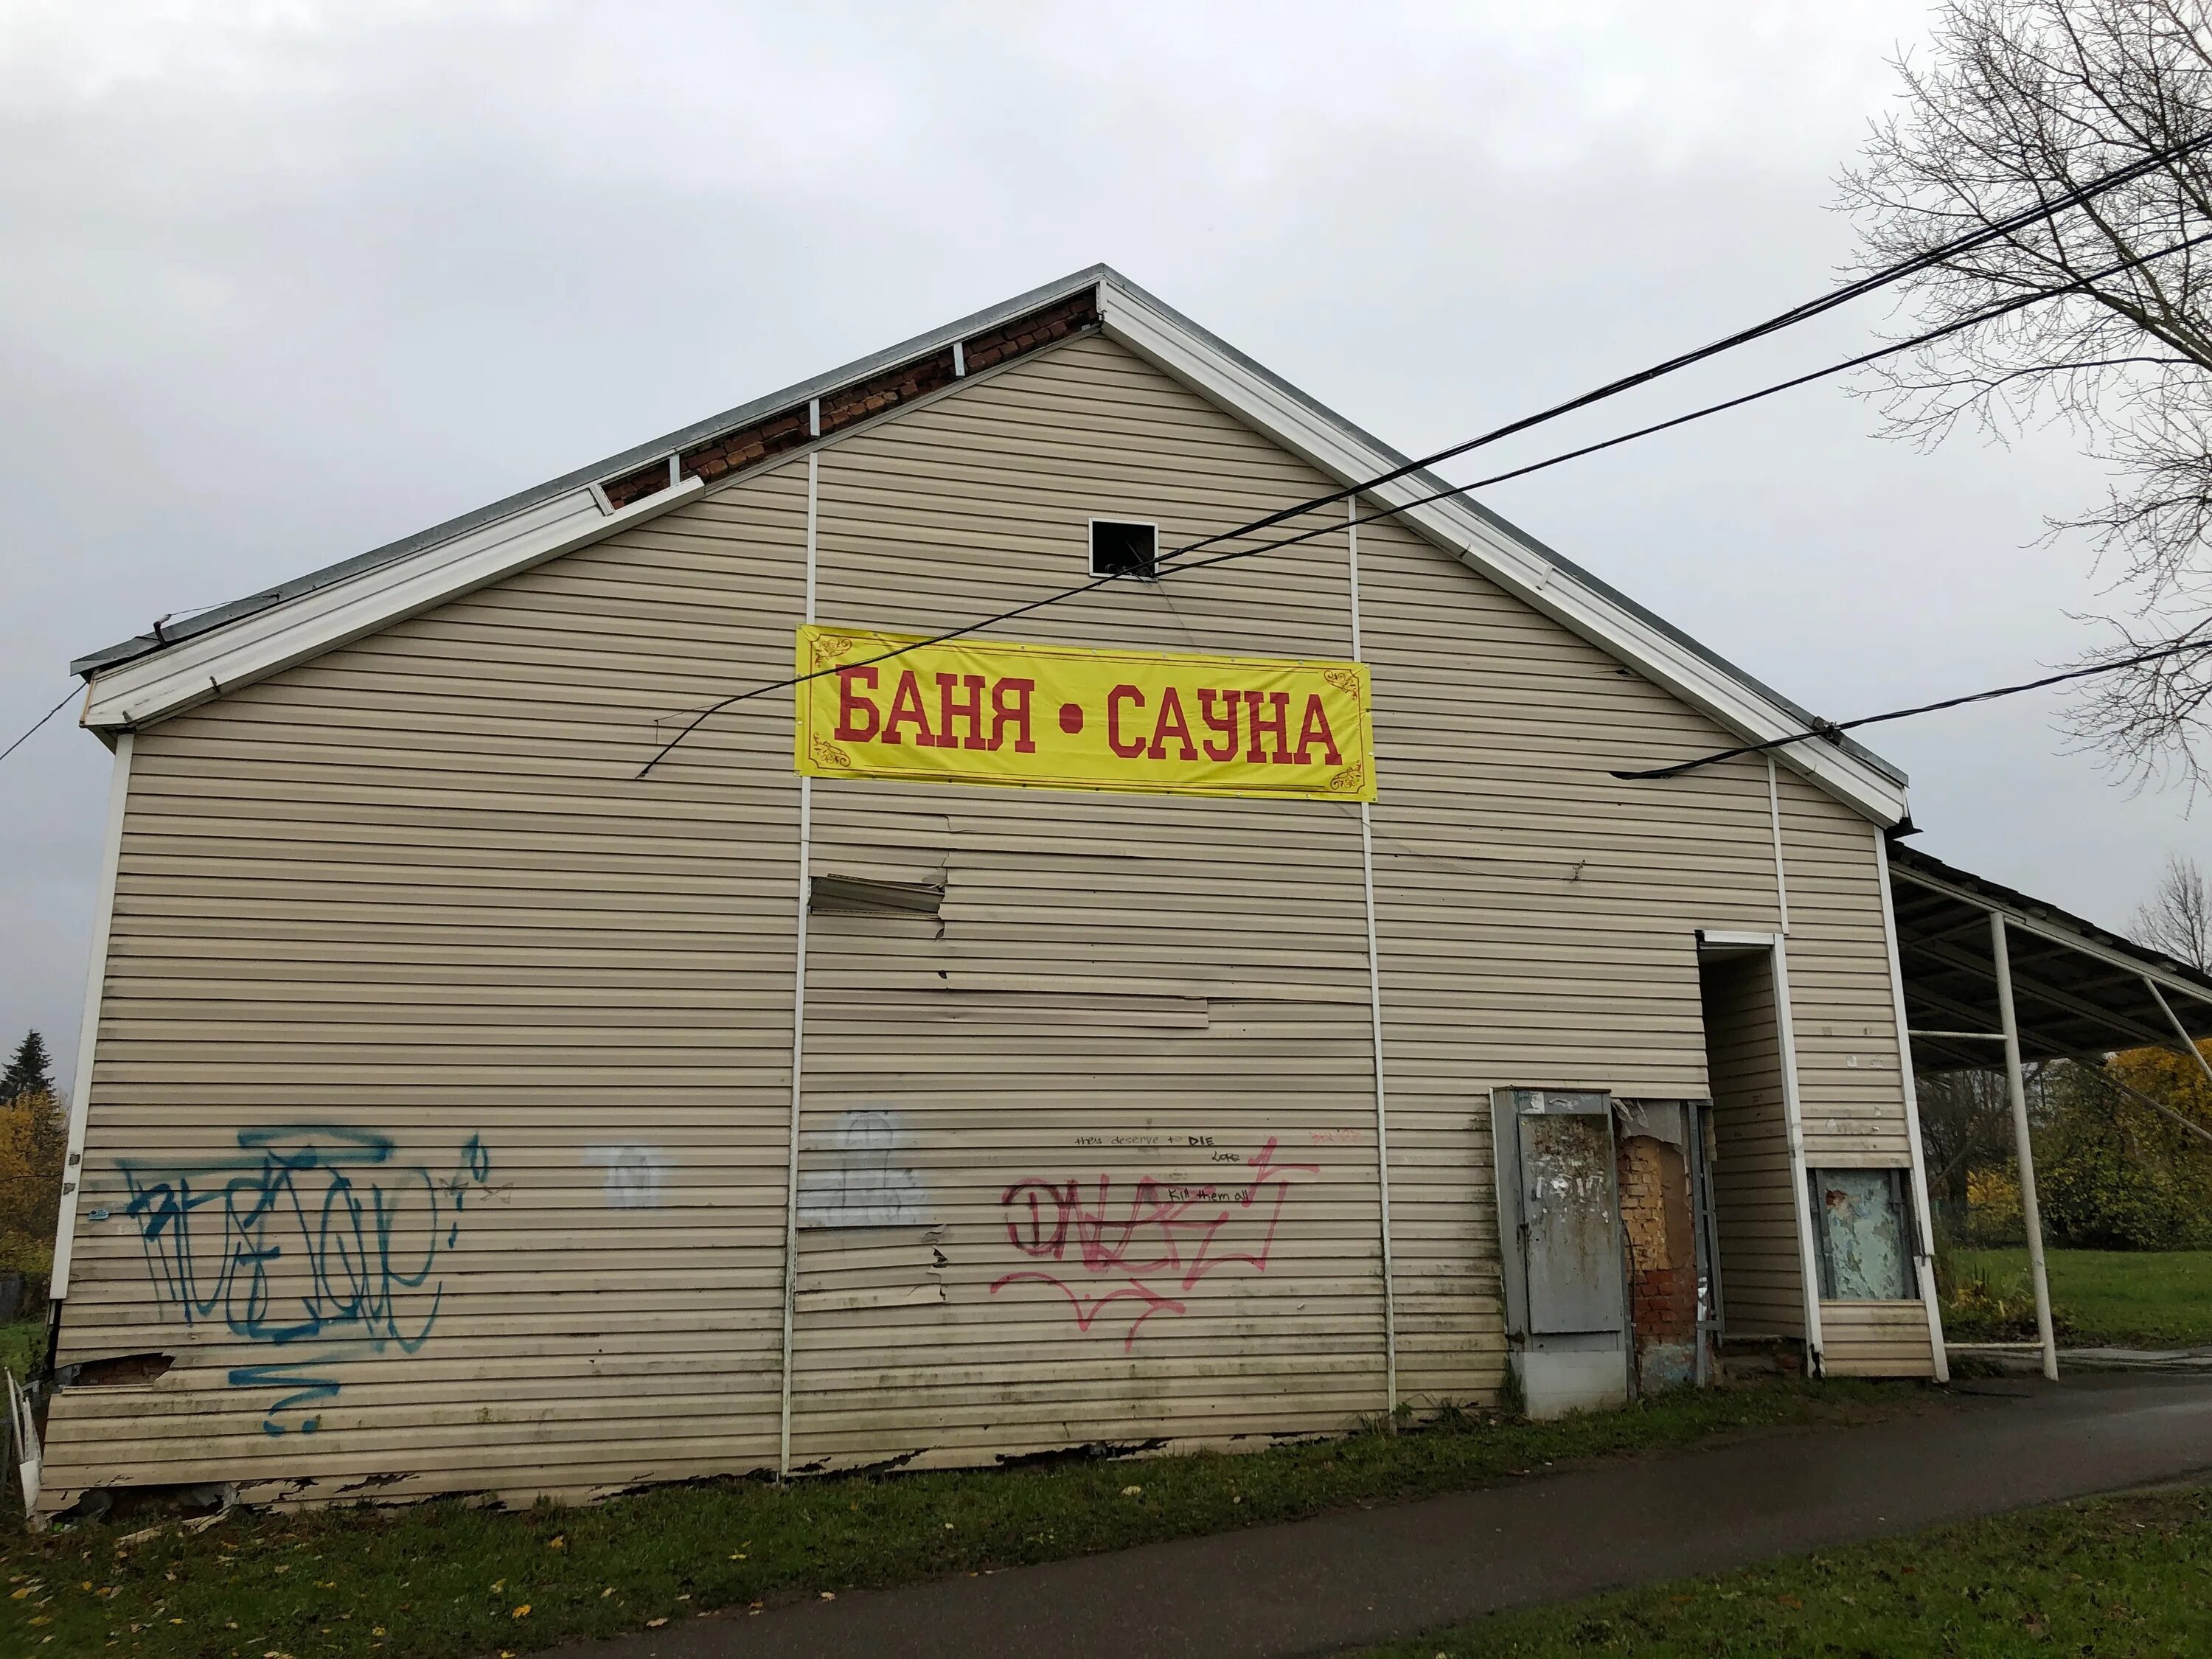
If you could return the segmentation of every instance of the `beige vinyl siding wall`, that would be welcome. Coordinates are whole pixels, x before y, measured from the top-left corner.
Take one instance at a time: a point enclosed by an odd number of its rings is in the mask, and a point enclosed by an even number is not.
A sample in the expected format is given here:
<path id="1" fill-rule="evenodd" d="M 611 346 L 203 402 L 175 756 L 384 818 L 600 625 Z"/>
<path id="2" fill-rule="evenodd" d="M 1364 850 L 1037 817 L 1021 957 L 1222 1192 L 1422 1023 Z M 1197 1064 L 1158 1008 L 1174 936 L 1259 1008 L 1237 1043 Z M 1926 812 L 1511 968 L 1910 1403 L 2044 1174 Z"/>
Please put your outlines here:
<path id="1" fill-rule="evenodd" d="M 1401 1392 L 1441 1399 L 1497 1387 L 1505 1364 L 1488 1099 L 1493 1087 L 1598 1089 L 1645 1097 L 1689 1097 L 1705 1093 L 1694 938 L 1697 926 L 1772 926 L 1775 883 L 1763 801 L 1737 776 L 1718 772 L 1657 787 L 1619 782 L 1607 771 L 1696 751 L 1716 734 L 1709 722 L 1401 527 L 1381 523 L 1360 531 L 1364 635 L 1376 687 L 1380 799 L 1373 810 L 1389 1100 Z"/>
<path id="2" fill-rule="evenodd" d="M 302 1498 L 483 1488 L 591 1492 L 775 1458 L 796 790 L 787 764 L 788 707 L 716 723 L 665 778 L 633 782 L 655 720 L 787 663 L 801 598 L 804 490 L 785 472 L 531 572 L 143 732 L 135 740 L 91 1101 L 76 1255 L 58 1362 L 159 1352 L 176 1364 L 152 1386 L 64 1388 L 52 1409 L 43 1503 L 57 1508 L 87 1485 L 240 1480 Z M 228 1213 L 266 1197 L 276 1207 L 263 1237 L 285 1251 L 262 1296 L 264 1328 L 322 1323 L 285 1341 L 252 1338 L 254 1269 Z M 623 1148 L 660 1163 L 659 1203 L 634 1208 L 611 1202 Z M 389 1139 L 386 1163 L 284 1170 L 283 1163 L 359 1152 L 361 1134 Z M 161 1196 L 187 1180 L 202 1204 L 161 1225 Z M 143 1248 L 124 1161 L 137 1164 L 154 1238 Z"/>
<path id="3" fill-rule="evenodd" d="M 1924 1376 L 1933 1375 L 1931 1340 L 1925 1307 L 1921 1302 L 1844 1302 L 1822 1301 L 1823 1366 L 1828 1374 L 1893 1376 Z"/>
<path id="4" fill-rule="evenodd" d="M 676 715 L 788 668 L 803 597 L 804 458 L 141 733 L 130 791 L 63 1363 L 158 1351 L 179 1363 L 150 1387 L 64 1389 L 52 1414 L 46 1505 L 94 1483 L 258 1478 L 322 1497 L 374 1477 L 381 1492 L 591 1492 L 775 1460 L 798 819 L 787 694 L 718 715 L 645 783 L 632 775 Z M 797 1463 L 957 1462 L 1072 1443 L 1155 1443 L 1343 1428 L 1384 1403 L 1372 1073 L 1357 812 L 1327 805 L 824 782 L 814 790 L 814 870 L 945 882 L 940 919 L 813 916 L 806 994 L 801 1216 L 889 1189 L 873 1224 L 801 1227 L 792 1427 Z M 1376 811 L 1402 1395 L 1481 1396 L 1503 1368 L 1486 1099 L 1499 1085 L 1595 1087 L 1661 1098 L 1706 1092 L 1693 929 L 1777 925 L 1764 769 L 1738 764 L 1656 786 L 1605 775 L 1716 744 L 1713 725 L 1395 525 L 1361 534 L 1365 653 L 1375 665 L 1382 795 Z M 819 452 L 818 618 L 914 629 L 957 623 L 1082 580 L 1090 515 L 1158 519 L 1167 546 L 1322 489 L 1321 476 L 1097 335 L 968 383 Z M 187 1327 L 143 1248 L 123 1173 L 266 1168 L 240 1133 L 304 1122 L 388 1136 L 388 1163 L 343 1171 L 354 1200 L 385 1190 L 402 1244 L 427 1248 L 431 1195 L 452 1235 L 416 1286 L 398 1285 L 381 1352 L 356 1323 L 282 1345 L 234 1334 L 219 1297 Z M 1074 600 L 1023 620 L 1018 637 L 1313 657 L 1350 649 L 1347 538 L 1332 535 L 1284 554 Z M 226 1261 L 221 1201 L 193 1211 L 189 1263 L 204 1301 Z M 1808 846 L 1868 833 L 1849 810 L 1810 792 L 1790 805 Z M 340 1387 L 267 1415 L 286 1389 L 232 1373 L 301 1359 L 290 1375 Z M 320 1204 L 336 1178 L 320 1168 L 290 1181 Z M 1214 1269 L 1189 1276 L 1211 1222 Z M 379 1303 L 325 1295 L 325 1314 Z"/>
<path id="5" fill-rule="evenodd" d="M 1879 872 L 1865 823 L 1836 814 L 1831 799 L 1798 775 L 1781 776 L 1779 795 L 1790 910 L 1788 955 L 1806 1169 L 1877 1167 L 1911 1169 L 1913 1148 L 1903 1105 L 1905 1039 L 1897 1025 Z M 1917 1299 L 1891 1304 L 1821 1303 L 1822 1364 L 1838 1374 L 1933 1375 L 1933 1349 L 1926 1306 Z"/>
<path id="6" fill-rule="evenodd" d="M 1831 799 L 1793 774 L 1778 780 L 1790 902 L 1789 976 L 1793 1006 L 1803 1139 L 1808 1165 L 1906 1165 L 1911 1158 L 1909 1132 L 1900 1105 L 1903 1085 L 1878 871 L 1873 864 L 1865 822 L 1835 813 Z"/>
<path id="7" fill-rule="evenodd" d="M 1338 1430 L 1385 1405 L 1368 981 L 1358 817 L 1325 805 L 820 781 L 814 791 L 815 870 L 822 874 L 908 866 L 944 871 L 943 924 L 817 916 L 810 933 L 802 1182 L 835 1179 L 843 1125 L 890 1112 L 921 1224 L 802 1230 L 800 1283 L 854 1288 L 858 1305 L 800 1309 L 794 1378 L 793 1460 L 801 1465 L 970 1462 L 1073 1443 L 1143 1443 Z M 819 471 L 818 617 L 830 624 L 938 630 L 1086 580 L 1090 516 L 1160 520 L 1164 544 L 1230 526 L 1310 493 L 1316 475 L 1101 340 L 1073 345 L 824 453 Z M 1249 568 L 1105 592 L 1023 619 L 1021 636 L 1184 651 L 1341 656 L 1350 647 L 1346 550 L 1324 542 Z"/>

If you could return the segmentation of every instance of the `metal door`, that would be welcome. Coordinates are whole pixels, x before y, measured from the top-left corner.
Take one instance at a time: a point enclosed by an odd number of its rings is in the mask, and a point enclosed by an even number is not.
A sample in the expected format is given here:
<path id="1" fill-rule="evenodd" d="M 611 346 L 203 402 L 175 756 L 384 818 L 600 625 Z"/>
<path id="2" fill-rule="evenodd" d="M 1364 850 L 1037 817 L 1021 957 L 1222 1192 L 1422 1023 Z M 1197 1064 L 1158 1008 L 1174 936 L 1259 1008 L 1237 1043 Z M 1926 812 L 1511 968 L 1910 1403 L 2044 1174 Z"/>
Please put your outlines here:
<path id="1" fill-rule="evenodd" d="M 1538 1334 L 1613 1332 L 1624 1328 L 1624 1284 L 1617 1216 L 1617 1188 L 1611 1109 L 1602 1100 L 1597 1111 L 1547 1109 L 1540 1096 L 1517 1115 L 1529 1332 Z"/>

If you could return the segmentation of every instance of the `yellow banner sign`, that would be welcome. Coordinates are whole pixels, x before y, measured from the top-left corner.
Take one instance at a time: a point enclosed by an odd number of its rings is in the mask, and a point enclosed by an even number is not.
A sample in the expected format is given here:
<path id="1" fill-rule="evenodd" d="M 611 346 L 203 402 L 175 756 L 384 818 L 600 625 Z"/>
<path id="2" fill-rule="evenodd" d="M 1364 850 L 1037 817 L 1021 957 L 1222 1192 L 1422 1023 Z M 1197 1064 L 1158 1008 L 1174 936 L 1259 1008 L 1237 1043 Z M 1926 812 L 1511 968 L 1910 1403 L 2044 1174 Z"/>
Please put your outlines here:
<path id="1" fill-rule="evenodd" d="M 970 641 L 919 645 L 914 636 L 806 626 L 799 629 L 797 669 L 806 679 L 797 688 L 797 769 L 805 775 L 1047 787 L 1359 801 L 1376 799 L 1367 670 L 1363 664 L 1097 649 L 1058 645 Z"/>

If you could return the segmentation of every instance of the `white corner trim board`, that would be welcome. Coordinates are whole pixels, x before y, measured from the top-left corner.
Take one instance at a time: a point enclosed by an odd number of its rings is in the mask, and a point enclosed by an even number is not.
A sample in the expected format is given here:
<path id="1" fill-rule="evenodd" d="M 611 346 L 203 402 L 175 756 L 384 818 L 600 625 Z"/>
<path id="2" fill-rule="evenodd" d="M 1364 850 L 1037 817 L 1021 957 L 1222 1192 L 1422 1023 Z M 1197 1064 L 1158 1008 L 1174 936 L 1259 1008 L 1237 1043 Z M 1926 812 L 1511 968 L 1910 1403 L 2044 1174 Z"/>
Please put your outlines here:
<path id="1" fill-rule="evenodd" d="M 704 486 L 690 478 L 612 514 L 603 512 L 592 489 L 581 487 L 443 544 L 274 605 L 270 609 L 96 676 L 90 684 L 81 725 L 106 731 L 143 726 L 311 658 L 538 563 L 647 520 L 696 495 Z"/>
<path id="2" fill-rule="evenodd" d="M 101 1011 L 133 744 L 131 733 L 120 734 L 114 747 L 102 854 L 102 873 L 91 937 L 76 1062 L 72 1076 L 63 1188 L 50 1280 L 49 1297 L 57 1304 L 67 1298 L 81 1190 L 94 1062 Z"/>
<path id="3" fill-rule="evenodd" d="M 1763 741 L 1802 730 L 1797 717 L 1603 592 L 1599 592 L 1456 499 L 1426 503 L 1399 515 L 1406 523 L 1520 599 L 1735 731 Z M 1397 464 L 1249 367 L 1109 280 L 1098 289 L 1103 330 L 1109 336 L 1336 478 L 1348 481 L 1378 477 Z M 1849 753 L 1827 744 L 1805 744 L 1782 751 L 1782 759 L 1880 824 L 1894 825 L 1906 816 L 1905 788 Z M 1407 477 L 1369 492 L 1387 506 L 1399 506 L 1426 492 L 1418 479 Z"/>

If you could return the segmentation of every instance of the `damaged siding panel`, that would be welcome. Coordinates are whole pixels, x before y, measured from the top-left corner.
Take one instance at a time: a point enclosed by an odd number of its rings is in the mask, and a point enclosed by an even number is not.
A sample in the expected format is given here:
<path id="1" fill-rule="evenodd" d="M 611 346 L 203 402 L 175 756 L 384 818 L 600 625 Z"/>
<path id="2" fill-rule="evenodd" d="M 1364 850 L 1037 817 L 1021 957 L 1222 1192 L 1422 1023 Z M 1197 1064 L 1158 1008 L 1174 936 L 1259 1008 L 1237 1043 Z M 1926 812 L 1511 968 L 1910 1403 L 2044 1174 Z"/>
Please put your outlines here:
<path id="1" fill-rule="evenodd" d="M 773 1460 L 795 787 L 764 759 L 787 751 L 787 708 L 710 726 L 684 751 L 688 787 L 632 782 L 654 721 L 787 666 L 802 584 L 803 478 L 773 477 L 444 607 L 147 731 L 127 821 L 93 1093 L 78 1279 L 62 1321 L 62 1364 L 158 1345 L 179 1363 L 149 1390 L 63 1389 L 50 1419 L 46 1504 L 119 1480 L 316 1481 L 314 1493 L 372 1479 L 398 1491 L 587 1492 Z M 307 1213 L 392 1217 L 388 1240 L 283 1229 L 294 1201 Z M 270 1200 L 258 1222 L 210 1195 L 234 1181 Z M 283 1246 L 255 1300 L 249 1242 Z M 617 1143 L 609 1121 L 651 1126 Z"/>
<path id="2" fill-rule="evenodd" d="M 1921 1301 L 1863 1303 L 1824 1301 L 1821 1305 L 1825 1370 L 1834 1375 L 1933 1376 L 1934 1371 L 1926 1310 Z"/>
<path id="3" fill-rule="evenodd" d="M 860 1226 L 802 1234 L 801 1284 L 836 1284 L 844 1304 L 808 1307 L 798 1326 L 793 1457 L 811 1468 L 897 1458 L 924 1467 L 1082 1443 L 1205 1443 L 1267 1434 L 1339 1431 L 1382 1404 L 1382 1325 L 1364 922 L 1357 817 L 1280 803 L 820 782 L 814 793 L 818 848 L 864 847 L 884 812 L 945 815 L 945 892 L 935 927 L 854 926 L 810 934 L 805 1145 L 896 1102 L 903 1137 L 890 1162 L 914 1173 L 927 1260 Z M 1069 346 L 915 416 L 828 450 L 821 465 L 819 615 L 836 623 L 916 630 L 951 624 L 1083 580 L 1091 515 L 1157 519 L 1170 545 L 1300 499 L 1322 481 L 1101 340 Z M 1110 591 L 1034 617 L 1031 636 L 1261 654 L 1339 654 L 1350 643 L 1344 549 L 1321 547 L 1233 580 Z M 1133 1011 L 1173 998 L 1176 1018 L 1138 1024 Z M 915 976 L 955 1006 L 932 1018 Z M 896 991 L 901 1018 L 874 1018 Z"/>

